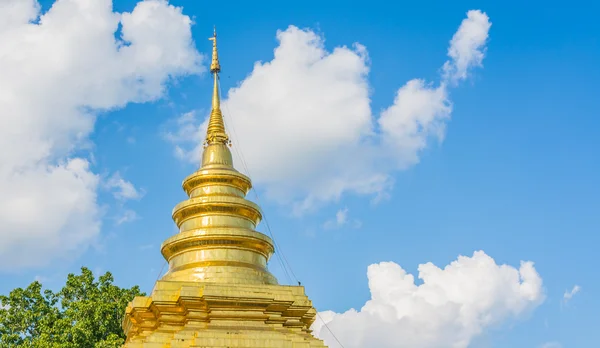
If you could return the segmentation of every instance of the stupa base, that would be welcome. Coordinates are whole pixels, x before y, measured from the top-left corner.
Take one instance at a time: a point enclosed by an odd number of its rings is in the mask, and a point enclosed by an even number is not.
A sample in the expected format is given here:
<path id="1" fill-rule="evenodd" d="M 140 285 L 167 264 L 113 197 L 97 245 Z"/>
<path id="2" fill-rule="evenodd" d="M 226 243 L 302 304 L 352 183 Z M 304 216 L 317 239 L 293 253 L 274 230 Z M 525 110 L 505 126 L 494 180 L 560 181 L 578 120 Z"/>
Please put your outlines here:
<path id="1" fill-rule="evenodd" d="M 123 325 L 127 338 L 124 348 L 197 348 L 220 347 L 303 348 L 326 347 L 322 341 L 314 337 L 309 329 L 316 316 L 316 312 L 301 286 L 227 284 L 213 283 L 168 281 L 158 281 L 150 297 L 136 297 L 127 307 Z"/>

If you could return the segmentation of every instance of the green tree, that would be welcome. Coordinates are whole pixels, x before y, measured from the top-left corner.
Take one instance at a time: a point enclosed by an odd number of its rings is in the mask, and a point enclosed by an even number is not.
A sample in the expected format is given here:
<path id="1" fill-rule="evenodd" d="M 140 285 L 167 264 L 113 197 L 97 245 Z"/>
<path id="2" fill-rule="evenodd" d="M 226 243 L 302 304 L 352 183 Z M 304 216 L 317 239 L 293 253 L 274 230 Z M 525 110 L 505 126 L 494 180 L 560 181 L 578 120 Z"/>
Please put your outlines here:
<path id="1" fill-rule="evenodd" d="M 138 286 L 127 289 L 114 285 L 112 275 L 108 272 L 96 279 L 91 271 L 84 267 L 79 275 L 69 274 L 65 286 L 59 291 L 43 290 L 40 282 L 36 281 L 32 283 L 25 289 L 19 288 L 12 290 L 8 296 L 0 295 L 0 348 L 107 348 L 120 347 L 124 342 L 124 334 L 121 325 L 127 303 L 136 296 L 143 295 Z"/>

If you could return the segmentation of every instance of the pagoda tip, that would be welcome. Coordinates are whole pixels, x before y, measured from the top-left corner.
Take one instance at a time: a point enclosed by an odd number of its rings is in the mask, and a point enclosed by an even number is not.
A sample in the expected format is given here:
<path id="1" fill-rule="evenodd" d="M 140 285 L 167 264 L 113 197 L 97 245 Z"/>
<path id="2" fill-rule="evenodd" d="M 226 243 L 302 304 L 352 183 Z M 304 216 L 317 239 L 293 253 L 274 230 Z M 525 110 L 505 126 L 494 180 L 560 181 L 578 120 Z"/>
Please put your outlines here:
<path id="1" fill-rule="evenodd" d="M 210 69 L 211 73 L 216 73 L 220 72 L 220 64 L 218 59 L 217 42 L 217 38 L 216 27 L 215 25 L 214 30 L 213 37 L 209 38 L 209 40 L 213 41 L 212 61 L 211 64 Z"/>

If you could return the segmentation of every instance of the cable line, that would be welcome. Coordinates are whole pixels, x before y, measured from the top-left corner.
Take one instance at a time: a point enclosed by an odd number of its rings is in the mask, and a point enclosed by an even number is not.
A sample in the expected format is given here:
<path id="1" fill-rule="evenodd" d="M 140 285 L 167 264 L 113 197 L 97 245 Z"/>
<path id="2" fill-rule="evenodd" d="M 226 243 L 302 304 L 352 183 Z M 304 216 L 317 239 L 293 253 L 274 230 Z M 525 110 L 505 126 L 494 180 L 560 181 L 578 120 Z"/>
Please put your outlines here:
<path id="1" fill-rule="evenodd" d="M 265 212 L 263 210 L 262 215 L 268 232 L 274 243 L 275 247 L 278 252 L 275 253 L 279 258 L 280 263 L 290 283 L 290 273 L 294 280 L 301 286 L 301 283 L 293 270 L 282 249 L 278 244 L 272 231 Z M 242 148 L 239 144 L 239 138 L 236 133 L 233 120 L 230 122 L 226 122 L 226 119 L 233 118 L 227 102 L 223 104 L 228 111 L 223 115 L 224 121 L 230 125 L 228 128 L 232 130 L 233 136 L 238 146 L 233 146 L 240 160 L 245 171 L 250 178 L 252 176 L 242 153 Z M 316 311 L 317 315 L 325 327 L 340 346 L 341 348 L 345 347 L 336 336 L 328 325 L 321 316 L 318 311 Z M 256 198 L 257 204 L 262 208 L 262 204 L 257 190 L 252 185 L 252 190 Z M 220 82 L 218 86 L 220 96 L 223 96 Z"/>

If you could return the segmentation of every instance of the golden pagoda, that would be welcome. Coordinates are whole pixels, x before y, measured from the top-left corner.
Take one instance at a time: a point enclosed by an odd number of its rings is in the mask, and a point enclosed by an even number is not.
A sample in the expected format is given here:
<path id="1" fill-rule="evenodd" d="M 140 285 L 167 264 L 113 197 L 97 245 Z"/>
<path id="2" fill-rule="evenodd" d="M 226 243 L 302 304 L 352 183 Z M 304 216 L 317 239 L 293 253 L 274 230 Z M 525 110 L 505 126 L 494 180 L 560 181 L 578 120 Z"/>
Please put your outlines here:
<path id="1" fill-rule="evenodd" d="M 278 285 L 277 280 L 267 269 L 267 262 L 274 252 L 274 242 L 267 236 L 255 230 L 262 217 L 259 206 L 244 198 L 251 188 L 251 180 L 233 167 L 229 138 L 226 132 L 220 107 L 219 84 L 220 67 L 217 49 L 217 37 L 214 33 L 211 69 L 214 80 L 212 106 L 200 169 L 183 180 L 183 188 L 190 198 L 175 206 L 172 216 L 180 231 L 168 239 L 161 245 L 161 252 L 169 265 L 168 272 L 158 281 L 149 297 L 136 297 L 128 305 L 123 322 L 123 328 L 127 337 L 124 347 L 131 348 L 143 347 L 154 348 L 259 347 L 263 348 L 276 347 L 298 348 L 325 347 L 322 341 L 312 336 L 310 328 L 315 319 L 316 313 L 302 286 Z"/>

